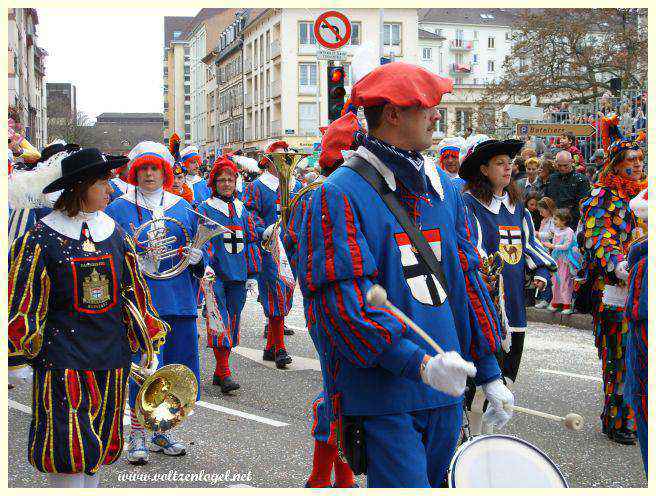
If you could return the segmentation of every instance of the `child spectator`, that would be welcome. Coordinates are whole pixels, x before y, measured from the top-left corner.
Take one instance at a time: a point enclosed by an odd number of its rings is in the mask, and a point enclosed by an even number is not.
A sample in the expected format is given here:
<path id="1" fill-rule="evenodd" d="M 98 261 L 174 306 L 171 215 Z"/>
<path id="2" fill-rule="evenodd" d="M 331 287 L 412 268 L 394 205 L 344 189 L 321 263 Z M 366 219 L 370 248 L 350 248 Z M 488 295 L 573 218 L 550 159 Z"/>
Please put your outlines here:
<path id="1" fill-rule="evenodd" d="M 542 217 L 539 212 L 538 203 L 541 198 L 541 194 L 537 191 L 529 191 L 526 196 L 526 209 L 530 212 L 533 222 L 534 226 L 540 226 Z"/>
<path id="2" fill-rule="evenodd" d="M 552 300 L 548 309 L 553 312 L 562 309 L 562 313 L 566 315 L 572 314 L 572 298 L 574 277 L 580 267 L 580 256 L 575 238 L 574 232 L 568 225 L 571 219 L 571 215 L 567 209 L 557 209 L 553 215 L 555 226 L 553 238 L 553 242 L 543 242 L 544 246 L 552 250 L 552 257 L 556 260 L 557 270 L 552 276 Z"/>
<path id="3" fill-rule="evenodd" d="M 554 230 L 555 226 L 554 221 L 553 214 L 556 208 L 555 203 L 550 197 L 544 197 L 539 200 L 537 204 L 539 213 L 542 219 L 540 223 L 540 227 L 537 234 L 540 241 L 546 246 L 544 242 L 551 242 L 553 239 Z"/>

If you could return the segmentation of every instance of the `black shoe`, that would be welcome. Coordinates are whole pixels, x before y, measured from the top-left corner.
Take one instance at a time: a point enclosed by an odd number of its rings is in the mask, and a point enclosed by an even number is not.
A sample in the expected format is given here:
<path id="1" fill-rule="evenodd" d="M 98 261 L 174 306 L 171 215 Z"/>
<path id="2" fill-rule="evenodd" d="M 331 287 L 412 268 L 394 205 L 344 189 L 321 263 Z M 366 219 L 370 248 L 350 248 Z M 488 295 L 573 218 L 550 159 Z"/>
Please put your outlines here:
<path id="1" fill-rule="evenodd" d="M 269 349 L 265 349 L 263 353 L 263 360 L 266 361 L 275 361 L 275 352 L 273 348 Z"/>
<path id="2" fill-rule="evenodd" d="M 637 437 L 635 433 L 627 429 L 620 429 L 618 430 L 613 430 L 610 437 L 612 441 L 625 445 L 636 445 L 636 437 Z"/>
<path id="3" fill-rule="evenodd" d="M 266 324 L 264 330 L 263 337 L 262 335 L 263 339 L 266 339 L 268 335 L 268 324 Z"/>
<path id="4" fill-rule="evenodd" d="M 224 379 L 219 379 L 219 385 L 223 394 L 226 394 L 232 391 L 236 390 L 240 388 L 240 386 L 237 382 L 233 380 L 231 376 L 229 376 Z M 215 379 L 217 378 L 215 375 Z"/>
<path id="5" fill-rule="evenodd" d="M 284 329 L 284 335 L 291 336 L 295 334 L 295 332 L 291 329 L 285 326 Z"/>
<path id="6" fill-rule="evenodd" d="M 280 349 L 276 352 L 275 359 L 275 364 L 278 369 L 282 369 L 292 362 L 292 358 L 285 349 Z"/>

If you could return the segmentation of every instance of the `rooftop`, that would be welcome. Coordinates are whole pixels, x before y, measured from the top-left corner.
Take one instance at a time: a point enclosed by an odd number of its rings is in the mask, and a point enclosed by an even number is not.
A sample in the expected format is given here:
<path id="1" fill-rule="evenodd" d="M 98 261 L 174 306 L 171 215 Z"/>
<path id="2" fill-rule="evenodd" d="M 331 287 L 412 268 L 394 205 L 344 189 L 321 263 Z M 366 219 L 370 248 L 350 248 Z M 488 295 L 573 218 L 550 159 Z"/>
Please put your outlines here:
<path id="1" fill-rule="evenodd" d="M 179 17 L 165 16 L 164 19 L 164 46 L 168 47 L 169 43 L 174 39 L 174 35 L 175 31 L 180 32 L 180 37 L 185 30 L 187 26 L 195 17 Z"/>
<path id="2" fill-rule="evenodd" d="M 418 35 L 419 39 L 428 39 L 441 40 L 445 40 L 446 38 L 444 37 L 429 31 L 422 29 L 423 28 L 418 28 Z"/>
<path id="3" fill-rule="evenodd" d="M 181 36 L 181 37 L 185 38 L 203 21 L 223 12 L 223 11 L 227 9 L 221 8 L 204 8 L 199 11 L 197 15 L 190 20 L 187 24 Z"/>
<path id="4" fill-rule="evenodd" d="M 119 113 L 105 112 L 107 113 L 102 113 L 97 116 L 97 123 L 122 122 L 130 121 L 155 122 L 159 122 L 163 121 L 163 113 Z"/>
<path id="5" fill-rule="evenodd" d="M 418 9 L 418 23 L 470 24 L 498 26 L 510 26 L 521 9 L 460 8 L 446 9 L 430 8 L 432 9 Z"/>

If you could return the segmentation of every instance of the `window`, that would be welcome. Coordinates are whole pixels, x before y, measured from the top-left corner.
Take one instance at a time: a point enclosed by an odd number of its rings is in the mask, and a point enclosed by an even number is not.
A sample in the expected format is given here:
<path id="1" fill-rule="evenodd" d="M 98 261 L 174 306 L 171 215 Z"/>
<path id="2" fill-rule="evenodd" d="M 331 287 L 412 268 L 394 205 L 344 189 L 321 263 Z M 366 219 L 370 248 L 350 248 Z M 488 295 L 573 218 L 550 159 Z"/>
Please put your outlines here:
<path id="1" fill-rule="evenodd" d="M 299 66 L 299 93 L 313 93 L 316 91 L 317 81 L 317 68 L 316 64 L 312 63 L 300 63 Z"/>
<path id="2" fill-rule="evenodd" d="M 313 22 L 299 22 L 299 45 L 312 45 L 316 44 L 316 41 L 313 30 Z"/>
<path id="3" fill-rule="evenodd" d="M 508 42 L 511 38 L 511 34 L 509 31 L 505 33 L 505 38 Z"/>
<path id="4" fill-rule="evenodd" d="M 455 76 L 454 83 L 454 84 L 458 85 L 462 85 L 463 84 L 463 80 L 462 76 Z"/>
<path id="5" fill-rule="evenodd" d="M 186 75 L 184 77 L 184 81 L 185 83 L 189 83 L 190 81 L 190 76 Z"/>
<path id="6" fill-rule="evenodd" d="M 464 31 L 461 29 L 456 29 L 455 34 L 456 41 L 457 40 L 463 40 L 464 38 Z"/>
<path id="7" fill-rule="evenodd" d="M 477 54 L 473 54 L 472 62 L 475 64 L 478 63 L 478 56 Z"/>
<path id="8" fill-rule="evenodd" d="M 422 50 L 422 60 L 432 60 L 432 48 L 428 47 L 423 47 Z"/>
<path id="9" fill-rule="evenodd" d="M 360 40 L 360 35 L 361 23 L 359 22 L 354 22 L 350 25 L 352 26 L 351 35 L 349 42 L 349 44 L 354 45 L 360 45 L 361 41 Z"/>
<path id="10" fill-rule="evenodd" d="M 174 31 L 173 34 L 173 38 L 174 40 L 180 37 L 181 33 L 181 31 Z"/>
<path id="11" fill-rule="evenodd" d="M 488 48 L 491 49 L 495 48 L 495 38 L 490 36 L 489 38 L 488 36 Z"/>
<path id="12" fill-rule="evenodd" d="M 456 132 L 464 133 L 468 127 L 471 127 L 472 117 L 473 113 L 471 109 L 456 109 Z"/>
<path id="13" fill-rule="evenodd" d="M 299 135 L 314 135 L 315 131 L 318 127 L 318 121 L 317 108 L 315 103 L 299 103 Z"/>
<path id="14" fill-rule="evenodd" d="M 185 124 L 185 133 L 188 134 L 190 133 L 190 126 L 189 124 Z"/>
<path id="15" fill-rule="evenodd" d="M 494 72 L 495 68 L 495 65 L 493 60 L 488 60 L 487 69 L 488 67 L 488 72 Z"/>
<path id="16" fill-rule="evenodd" d="M 383 44 L 389 46 L 400 46 L 401 24 L 399 23 L 384 23 L 383 28 Z"/>
<path id="17" fill-rule="evenodd" d="M 437 122 L 436 128 L 436 132 L 439 134 L 446 135 L 447 125 L 447 109 L 445 108 L 438 108 L 438 110 L 440 114 L 440 118 Z"/>
<path id="18" fill-rule="evenodd" d="M 473 32 L 473 38 L 474 40 L 478 40 L 478 32 L 479 31 L 475 30 Z"/>
<path id="19" fill-rule="evenodd" d="M 190 67 L 186 65 L 184 67 L 184 75 L 189 75 L 190 73 Z"/>

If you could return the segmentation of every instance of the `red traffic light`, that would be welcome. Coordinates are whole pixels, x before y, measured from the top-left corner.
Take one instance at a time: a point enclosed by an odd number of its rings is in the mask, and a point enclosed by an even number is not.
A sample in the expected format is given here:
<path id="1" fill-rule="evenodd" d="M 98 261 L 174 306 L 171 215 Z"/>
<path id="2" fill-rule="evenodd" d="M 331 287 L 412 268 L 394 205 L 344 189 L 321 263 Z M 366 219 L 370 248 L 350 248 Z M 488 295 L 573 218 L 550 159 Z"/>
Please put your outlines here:
<path id="1" fill-rule="evenodd" d="M 331 75 L 331 79 L 333 83 L 338 83 L 344 80 L 344 73 L 342 69 L 336 69 L 332 71 Z"/>

